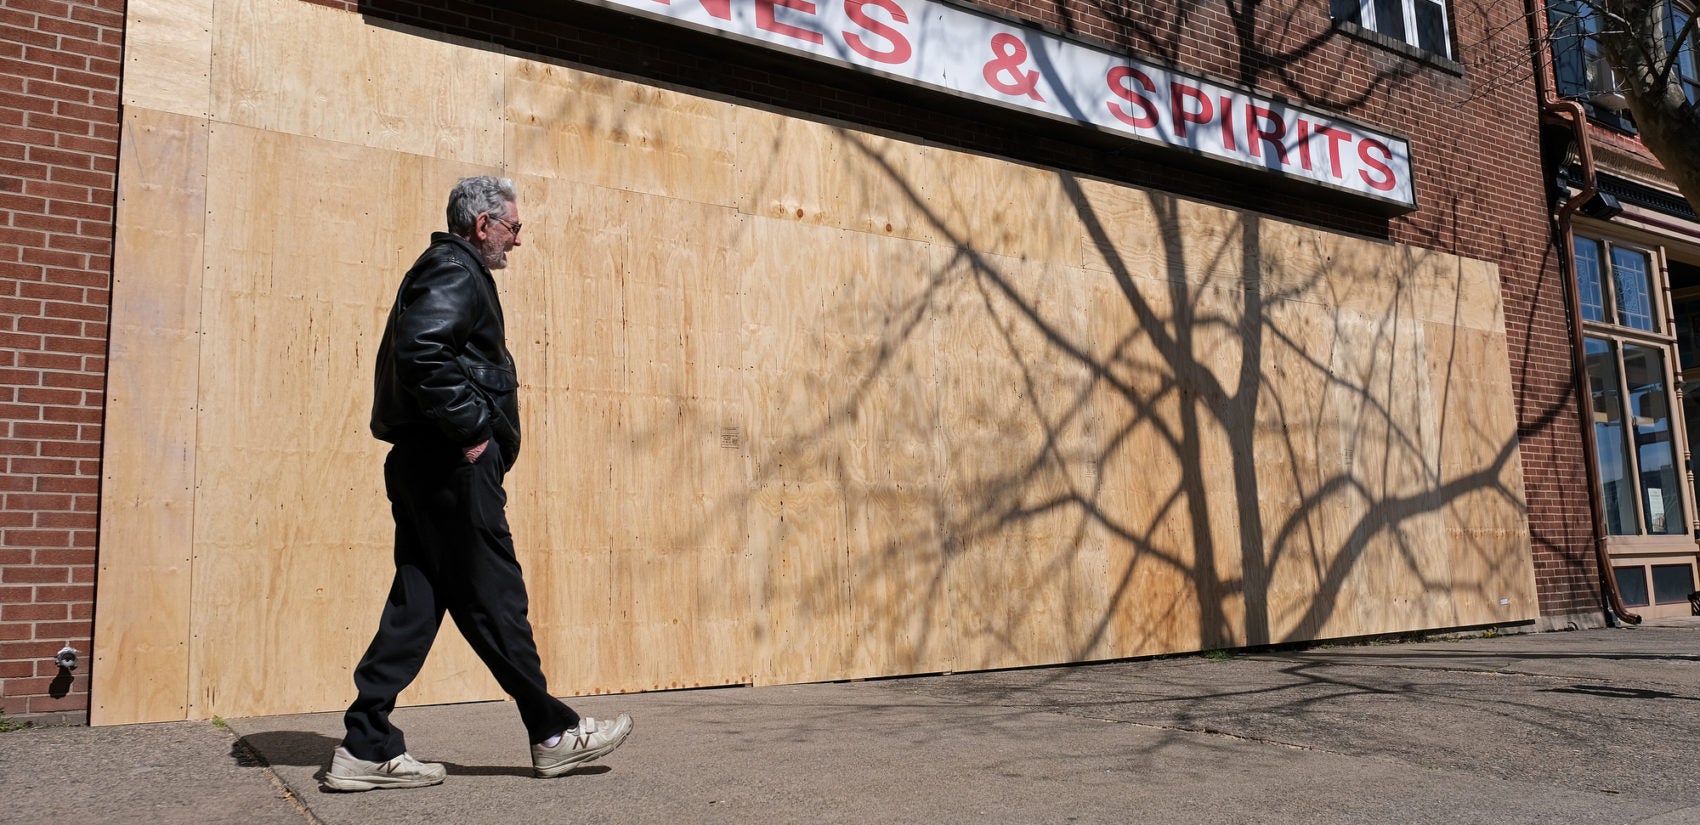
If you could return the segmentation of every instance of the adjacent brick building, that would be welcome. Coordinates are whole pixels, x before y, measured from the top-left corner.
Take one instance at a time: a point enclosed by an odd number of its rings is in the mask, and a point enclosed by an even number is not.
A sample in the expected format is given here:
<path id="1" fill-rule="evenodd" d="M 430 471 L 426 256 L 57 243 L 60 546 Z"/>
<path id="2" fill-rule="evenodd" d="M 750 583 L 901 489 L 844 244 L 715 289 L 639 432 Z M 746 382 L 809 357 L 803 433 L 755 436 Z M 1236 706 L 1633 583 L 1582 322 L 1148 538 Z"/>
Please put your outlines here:
<path id="1" fill-rule="evenodd" d="M 1638 137 L 1634 120 L 1613 69 L 1587 32 L 1597 30 L 1589 4 L 1555 0 L 1533 19 L 1548 48 L 1536 79 L 1543 106 L 1543 168 L 1555 191 L 1555 225 L 1564 283 L 1575 286 L 1570 316 L 1579 354 L 1575 372 L 1586 377 L 1583 420 L 1595 422 L 1582 440 L 1581 466 L 1595 469 L 1597 536 L 1610 568 L 1606 581 L 1609 601 L 1629 618 L 1684 616 L 1700 610 L 1695 562 L 1696 506 L 1692 466 L 1692 434 L 1700 431 L 1694 368 L 1700 361 L 1693 337 L 1700 296 L 1700 220 Z M 1662 5 L 1662 30 L 1656 34 L 1676 56 L 1669 77 L 1693 104 L 1700 101 L 1700 79 L 1692 30 L 1678 45 L 1693 4 Z"/>
<path id="2" fill-rule="evenodd" d="M 0 708 L 13 717 L 70 713 L 79 721 L 88 704 L 87 659 L 75 671 L 58 668 L 53 658 L 68 646 L 87 656 L 92 640 L 103 402 L 124 19 L 123 2 L 6 2 L 0 9 L 0 200 L 6 219 L 0 233 L 0 423 L 4 430 L 0 509 Z"/>

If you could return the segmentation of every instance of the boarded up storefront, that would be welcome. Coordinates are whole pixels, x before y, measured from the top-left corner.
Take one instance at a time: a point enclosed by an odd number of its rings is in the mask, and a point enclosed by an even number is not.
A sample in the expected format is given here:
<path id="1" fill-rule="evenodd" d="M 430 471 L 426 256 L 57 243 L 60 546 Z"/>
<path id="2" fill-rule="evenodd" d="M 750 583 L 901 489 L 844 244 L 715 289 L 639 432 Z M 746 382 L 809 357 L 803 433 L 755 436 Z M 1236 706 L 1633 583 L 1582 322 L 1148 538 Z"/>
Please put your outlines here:
<path id="1" fill-rule="evenodd" d="M 459 176 L 499 173 L 519 184 L 527 236 L 499 282 L 523 387 L 525 453 L 509 479 L 510 517 L 532 592 L 531 615 L 552 687 L 561 695 L 997 668 L 1526 620 L 1538 614 L 1497 264 L 1314 226 L 409 29 L 293 0 L 152 0 L 132 4 L 126 54 L 92 719 L 96 724 L 338 709 L 352 696 L 348 673 L 367 642 L 391 572 L 381 444 L 366 433 L 373 349 L 398 278 L 441 220 L 444 197 Z M 405 703 L 498 699 L 502 694 L 451 628 Z"/>

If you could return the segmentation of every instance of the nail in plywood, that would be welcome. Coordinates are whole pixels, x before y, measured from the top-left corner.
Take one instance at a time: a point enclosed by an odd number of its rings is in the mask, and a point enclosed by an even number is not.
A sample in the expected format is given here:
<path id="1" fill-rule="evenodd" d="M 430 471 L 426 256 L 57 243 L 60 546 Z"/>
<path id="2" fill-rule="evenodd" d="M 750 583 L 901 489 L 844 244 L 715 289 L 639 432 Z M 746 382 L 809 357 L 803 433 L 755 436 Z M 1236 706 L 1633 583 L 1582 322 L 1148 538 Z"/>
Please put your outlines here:
<path id="1" fill-rule="evenodd" d="M 200 351 L 202 264 L 206 193 L 207 121 L 133 108 L 126 113 L 120 162 L 103 468 L 100 579 L 95 616 L 97 637 L 90 714 L 92 724 L 183 719 L 186 711 L 191 604 L 197 389 Z"/>

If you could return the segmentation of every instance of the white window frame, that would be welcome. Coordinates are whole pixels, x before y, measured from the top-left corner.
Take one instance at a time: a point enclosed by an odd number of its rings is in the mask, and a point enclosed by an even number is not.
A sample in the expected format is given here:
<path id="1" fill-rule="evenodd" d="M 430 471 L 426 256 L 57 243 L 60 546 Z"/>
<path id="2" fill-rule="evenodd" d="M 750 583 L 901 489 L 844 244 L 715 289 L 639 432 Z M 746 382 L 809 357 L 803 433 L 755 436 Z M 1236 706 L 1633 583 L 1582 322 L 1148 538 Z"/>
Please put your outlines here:
<path id="1" fill-rule="evenodd" d="M 1428 51 L 1419 46 L 1416 10 L 1416 2 L 1431 2 L 1438 6 L 1441 12 L 1442 34 L 1442 50 L 1437 54 L 1452 60 L 1450 18 L 1446 0 L 1398 0 L 1402 11 L 1404 37 L 1400 39 L 1412 47 Z M 1361 24 L 1364 28 L 1372 30 L 1389 37 L 1393 37 L 1377 24 L 1375 0 L 1356 0 Z"/>
<path id="2" fill-rule="evenodd" d="M 1639 476 L 1639 455 L 1626 455 L 1626 466 L 1635 472 L 1634 533 L 1609 535 L 1605 540 L 1611 556 L 1655 552 L 1669 555 L 1694 553 L 1700 513 L 1689 511 L 1697 506 L 1686 464 L 1690 446 L 1685 417 L 1686 400 L 1681 390 L 1683 377 L 1673 317 L 1665 247 L 1653 241 L 1636 241 L 1604 227 L 1578 226 L 1573 240 L 1599 244 L 1603 321 L 1577 319 L 1587 337 L 1611 342 L 1617 366 L 1619 399 L 1629 398 L 1621 352 L 1625 343 L 1663 351 L 1672 458 L 1677 465 L 1678 500 L 1683 503 L 1686 531 L 1682 533 L 1647 533 L 1645 491 Z M 1618 291 L 1611 268 L 1612 248 L 1631 250 L 1647 257 L 1649 298 L 1653 329 L 1645 330 L 1619 324 Z M 1594 410 L 1590 394 L 1587 407 L 1596 421 L 1600 411 Z M 1573 263 L 1567 276 L 1574 280 L 1579 276 Z"/>
<path id="3" fill-rule="evenodd" d="M 1683 45 L 1687 45 L 1689 62 L 1685 73 L 1680 62 L 1671 67 L 1671 82 L 1676 84 L 1692 104 L 1700 106 L 1700 26 L 1689 32 L 1686 44 L 1676 43 L 1676 47 L 1679 51 Z M 1666 43 L 1671 42 L 1677 32 L 1669 31 L 1667 27 L 1673 22 L 1672 8 L 1680 9 L 1682 13 L 1691 17 L 1700 14 L 1700 3 L 1668 0 L 1664 3 L 1665 11 L 1659 17 L 1659 37 Z M 1677 56 L 1673 53 L 1669 57 L 1674 61 Z"/>

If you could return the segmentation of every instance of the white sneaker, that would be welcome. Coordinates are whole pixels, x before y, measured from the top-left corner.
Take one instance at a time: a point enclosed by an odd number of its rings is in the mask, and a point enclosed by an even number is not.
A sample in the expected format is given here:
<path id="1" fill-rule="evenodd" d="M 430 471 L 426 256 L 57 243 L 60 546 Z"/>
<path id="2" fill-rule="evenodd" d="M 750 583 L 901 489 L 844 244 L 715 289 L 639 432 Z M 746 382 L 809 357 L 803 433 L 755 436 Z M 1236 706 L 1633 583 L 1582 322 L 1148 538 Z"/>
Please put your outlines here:
<path id="1" fill-rule="evenodd" d="M 340 745 L 334 753 L 330 769 L 323 780 L 327 788 L 339 791 L 363 791 L 375 789 L 411 788 L 430 786 L 443 782 L 447 771 L 440 763 L 423 763 L 406 753 L 384 762 L 370 762 L 356 758 Z"/>
<path id="2" fill-rule="evenodd" d="M 578 726 L 562 733 L 560 742 L 552 749 L 540 743 L 531 746 L 535 777 L 556 777 L 608 754 L 620 745 L 632 731 L 633 723 L 629 715 L 622 713 L 613 720 L 598 720 L 588 717 L 582 717 Z"/>

